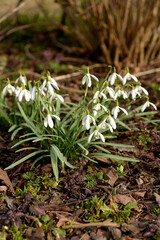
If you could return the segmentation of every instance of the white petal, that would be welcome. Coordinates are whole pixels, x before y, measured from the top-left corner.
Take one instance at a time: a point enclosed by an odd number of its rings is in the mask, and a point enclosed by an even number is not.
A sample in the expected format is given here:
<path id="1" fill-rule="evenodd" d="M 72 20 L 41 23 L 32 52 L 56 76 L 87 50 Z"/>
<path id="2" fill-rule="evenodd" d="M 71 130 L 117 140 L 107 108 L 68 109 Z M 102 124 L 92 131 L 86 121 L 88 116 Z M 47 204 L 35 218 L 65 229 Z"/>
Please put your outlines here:
<path id="1" fill-rule="evenodd" d="M 107 99 L 106 95 L 102 92 L 100 93 L 100 97 L 104 97 L 102 98 Z"/>
<path id="2" fill-rule="evenodd" d="M 90 74 L 90 76 L 94 78 L 94 80 L 99 81 L 99 79 L 94 75 Z"/>
<path id="3" fill-rule="evenodd" d="M 96 122 L 94 118 L 95 117 L 90 116 L 91 120 L 92 119 L 94 126 L 96 123 Z"/>
<path id="4" fill-rule="evenodd" d="M 103 142 L 105 142 L 105 140 L 104 136 L 100 133 L 98 131 L 98 134 Z"/>
<path id="5" fill-rule="evenodd" d="M 116 129 L 116 124 L 114 119 L 110 116 L 108 116 L 108 118 L 112 127 L 114 128 L 112 129 Z"/>
<path id="6" fill-rule="evenodd" d="M 126 99 L 128 98 L 128 96 L 126 92 L 124 91 L 122 91 L 123 98 Z"/>
<path id="7" fill-rule="evenodd" d="M 121 75 L 117 74 L 116 74 L 120 81 L 121 80 L 123 83 L 123 79 Z"/>
<path id="8" fill-rule="evenodd" d="M 95 132 L 95 131 L 91 134 L 90 135 L 88 138 L 88 143 L 90 143 L 92 137 Z"/>
<path id="9" fill-rule="evenodd" d="M 91 84 L 91 78 L 89 73 L 87 74 L 86 75 L 87 79 L 87 83 L 88 87 L 91 87 L 92 82 Z"/>
<path id="10" fill-rule="evenodd" d="M 59 90 L 58 84 L 57 83 L 53 78 L 49 76 L 49 79 L 51 83 L 54 87 L 55 89 Z"/>
<path id="11" fill-rule="evenodd" d="M 141 89 L 147 96 L 148 94 L 148 92 L 145 88 L 141 87 Z"/>
<path id="12" fill-rule="evenodd" d="M 60 121 L 60 117 L 56 115 L 52 115 L 52 117 L 54 117 Z"/>
<path id="13" fill-rule="evenodd" d="M 147 108 L 148 104 L 148 101 L 145 103 L 144 103 L 141 109 L 141 112 L 145 112 L 143 111 Z"/>
<path id="14" fill-rule="evenodd" d="M 90 116 L 88 114 L 86 117 L 85 126 L 88 131 L 90 128 Z"/>
<path id="15" fill-rule="evenodd" d="M 94 94 L 93 99 L 93 103 L 96 103 L 98 99 L 99 91 L 98 91 Z"/>
<path id="16" fill-rule="evenodd" d="M 107 88 L 108 92 L 111 98 L 114 98 L 115 94 L 114 90 L 112 88 L 108 87 Z"/>
<path id="17" fill-rule="evenodd" d="M 53 121 L 50 114 L 47 115 L 48 123 L 49 127 L 52 128 L 53 128 Z"/>
<path id="18" fill-rule="evenodd" d="M 119 107 L 127 116 L 128 114 L 128 113 L 124 108 Z"/>
<path id="19" fill-rule="evenodd" d="M 24 90 L 23 90 L 19 93 L 18 97 L 18 99 L 21 103 L 24 93 Z"/>
<path id="20" fill-rule="evenodd" d="M 134 75 L 130 74 L 131 78 L 135 81 L 138 82 L 138 80 Z"/>
<path id="21" fill-rule="evenodd" d="M 108 112 L 107 108 L 103 105 L 101 103 L 100 106 L 107 112 Z"/>
<path id="22" fill-rule="evenodd" d="M 112 113 L 115 119 L 117 118 L 119 110 L 119 107 L 117 105 L 116 107 L 112 109 L 111 113 Z"/>
<path id="23" fill-rule="evenodd" d="M 86 116 L 84 117 L 83 117 L 82 121 L 82 125 L 85 125 L 86 120 L 87 116 Z"/>
<path id="24" fill-rule="evenodd" d="M 109 128 L 110 132 L 113 132 L 112 126 L 111 125 L 106 123 Z"/>
<path id="25" fill-rule="evenodd" d="M 62 102 L 64 102 L 64 99 L 61 95 L 57 94 L 56 93 L 56 97 Z"/>
<path id="26" fill-rule="evenodd" d="M 110 85 L 113 85 L 115 81 L 116 77 L 116 73 L 114 73 L 110 75 L 108 79 L 108 82 L 110 82 Z"/>
<path id="27" fill-rule="evenodd" d="M 82 79 L 82 84 L 83 86 L 86 82 L 87 78 L 86 74 Z"/>
<path id="28" fill-rule="evenodd" d="M 47 116 L 44 120 L 44 125 L 46 128 L 48 124 L 48 120 Z"/>
<path id="29" fill-rule="evenodd" d="M 31 98 L 30 92 L 29 91 L 25 89 L 24 92 L 25 97 L 26 101 L 29 101 Z"/>
<path id="30" fill-rule="evenodd" d="M 153 106 L 156 111 L 157 109 L 156 105 L 150 102 L 151 103 L 149 104 Z"/>
<path id="31" fill-rule="evenodd" d="M 54 92 L 53 87 L 52 87 L 50 82 L 47 83 L 48 87 L 48 90 L 50 94 L 50 95 L 54 95 Z"/>
<path id="32" fill-rule="evenodd" d="M 7 91 L 7 86 L 5 86 L 2 92 L 2 96 L 6 95 Z"/>

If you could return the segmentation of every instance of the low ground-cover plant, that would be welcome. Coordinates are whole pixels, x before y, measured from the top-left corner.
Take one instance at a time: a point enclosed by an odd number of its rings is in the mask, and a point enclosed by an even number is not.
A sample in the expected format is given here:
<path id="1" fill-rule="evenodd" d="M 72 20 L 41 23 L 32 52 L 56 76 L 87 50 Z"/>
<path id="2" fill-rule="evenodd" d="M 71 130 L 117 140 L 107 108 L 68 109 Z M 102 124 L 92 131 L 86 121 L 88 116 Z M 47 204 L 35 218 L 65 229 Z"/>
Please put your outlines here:
<path id="1" fill-rule="evenodd" d="M 136 203 L 134 202 L 130 202 L 124 206 L 121 204 L 117 204 L 111 200 L 109 205 L 104 202 L 104 198 L 106 197 L 99 198 L 96 194 L 92 199 L 93 200 L 88 200 L 84 202 L 83 202 L 77 207 L 84 211 L 84 213 L 83 215 L 85 220 L 90 221 L 94 221 L 105 220 L 109 217 L 112 217 L 114 222 L 119 222 L 126 221 L 128 220 L 131 213 L 131 209 L 137 208 L 136 207 Z"/>
<path id="2" fill-rule="evenodd" d="M 38 162 L 46 158 L 50 158 L 53 170 L 56 180 L 59 178 L 58 163 L 61 162 L 63 171 L 66 164 L 69 168 L 75 168 L 68 160 L 73 160 L 79 157 L 85 158 L 94 162 L 94 156 L 106 157 L 118 160 L 135 162 L 139 160 L 110 154 L 112 153 L 105 146 L 128 147 L 134 147 L 132 146 L 112 143 L 106 140 L 114 138 L 118 135 L 117 129 L 121 128 L 132 129 L 123 120 L 131 118 L 136 111 L 141 111 L 138 116 L 145 116 L 144 110 L 150 106 L 157 110 L 156 106 L 149 101 L 148 93 L 146 89 L 142 87 L 138 79 L 127 71 L 123 77 L 115 71 L 117 69 L 110 70 L 106 77 L 102 82 L 95 76 L 89 73 L 89 68 L 82 79 L 82 85 L 86 85 L 84 96 L 80 99 L 78 104 L 69 102 L 65 102 L 63 97 L 59 93 L 59 88 L 57 82 L 51 77 L 49 72 L 44 80 L 41 79 L 36 82 L 27 81 L 26 77 L 21 75 L 12 85 L 9 79 L 6 85 L 2 90 L 1 97 L 2 95 L 0 113 L 11 125 L 9 132 L 12 132 L 12 140 L 20 132 L 20 139 L 13 147 L 32 142 L 31 147 L 23 147 L 17 151 L 29 150 L 32 152 L 21 159 L 7 167 L 6 170 L 14 167 L 21 163 L 34 157 L 34 161 L 32 167 Z M 138 98 L 144 97 L 146 99 L 144 104 L 132 110 L 131 105 Z M 102 152 L 93 152 L 93 149 L 97 149 Z M 7 94 L 11 96 L 8 99 L 6 96 Z M 92 86 L 93 90 L 89 91 Z M 94 140 L 100 139 L 99 142 Z M 153 112 L 149 112 L 151 115 Z"/>

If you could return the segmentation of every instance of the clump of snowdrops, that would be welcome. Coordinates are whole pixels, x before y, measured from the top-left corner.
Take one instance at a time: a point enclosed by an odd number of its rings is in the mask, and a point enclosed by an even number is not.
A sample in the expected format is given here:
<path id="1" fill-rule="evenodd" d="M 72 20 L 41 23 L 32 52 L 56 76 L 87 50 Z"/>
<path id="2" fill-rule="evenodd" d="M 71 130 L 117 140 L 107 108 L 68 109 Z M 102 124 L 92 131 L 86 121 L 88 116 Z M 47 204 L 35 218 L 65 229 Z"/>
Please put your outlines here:
<path id="1" fill-rule="evenodd" d="M 1 93 L 3 104 L 2 104 L 0 113 L 11 125 L 9 132 L 12 132 L 12 139 L 19 133 L 19 141 L 12 147 L 16 147 L 20 145 L 29 144 L 29 146 L 21 148 L 16 152 L 30 149 L 31 153 L 7 167 L 6 169 L 12 168 L 27 160 L 34 159 L 32 167 L 38 162 L 46 158 L 50 158 L 55 178 L 58 179 L 59 175 L 58 165 L 60 161 L 63 171 L 66 164 L 69 168 L 74 168 L 73 160 L 79 157 L 93 161 L 95 156 L 106 157 L 118 160 L 135 162 L 139 160 L 113 155 L 105 146 L 130 147 L 134 146 L 111 143 L 109 139 L 117 137 L 119 128 L 125 128 L 130 130 L 130 126 L 123 121 L 132 117 L 134 111 L 140 111 L 139 116 L 144 115 L 144 110 L 149 107 L 157 109 L 155 105 L 149 101 L 148 92 L 141 84 L 136 77 L 127 71 L 123 77 L 117 73 L 115 68 L 111 69 L 104 80 L 100 81 L 96 76 L 89 73 L 88 67 L 87 71 L 82 79 L 82 85 L 84 85 L 84 95 L 77 104 L 69 102 L 65 102 L 63 97 L 60 93 L 59 87 L 56 81 L 51 77 L 48 71 L 46 78 L 38 81 L 27 81 L 26 76 L 20 75 L 12 84 L 8 78 L 6 84 Z M 131 109 L 131 104 L 135 99 L 144 97 L 144 104 L 135 109 Z M 100 152 L 93 152 L 94 148 L 102 151 Z"/>

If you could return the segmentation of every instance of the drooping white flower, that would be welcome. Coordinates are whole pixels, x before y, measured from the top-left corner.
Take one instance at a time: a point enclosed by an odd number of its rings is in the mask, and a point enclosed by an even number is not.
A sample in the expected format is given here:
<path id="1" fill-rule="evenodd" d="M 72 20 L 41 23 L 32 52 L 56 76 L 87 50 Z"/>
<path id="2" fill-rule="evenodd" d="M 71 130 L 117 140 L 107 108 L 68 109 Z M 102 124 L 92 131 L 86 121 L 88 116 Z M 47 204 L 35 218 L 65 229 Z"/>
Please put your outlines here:
<path id="1" fill-rule="evenodd" d="M 82 85 L 86 84 L 85 83 L 89 86 L 87 87 L 91 87 L 92 83 L 91 80 L 91 76 L 94 80 L 99 81 L 97 77 L 95 75 L 88 73 L 82 78 Z"/>
<path id="2" fill-rule="evenodd" d="M 123 81 L 123 79 L 119 74 L 115 73 L 114 73 L 110 75 L 108 79 L 108 83 L 109 81 L 110 85 L 113 85 L 115 82 L 116 78 L 117 78 L 122 81 Z"/>
<path id="3" fill-rule="evenodd" d="M 140 86 L 136 86 L 135 88 L 136 92 L 141 94 L 142 92 L 146 95 L 148 96 L 148 91 L 144 88 Z"/>
<path id="4" fill-rule="evenodd" d="M 96 129 L 91 135 L 90 133 L 90 136 L 88 138 L 88 142 L 89 144 L 93 136 L 97 139 L 100 138 L 101 138 L 102 141 L 105 142 L 105 139 L 103 135 Z"/>
<path id="5" fill-rule="evenodd" d="M 46 118 L 44 120 L 44 125 L 45 127 L 50 126 L 48 127 L 53 128 L 54 124 L 52 118 L 53 117 L 59 120 L 60 122 L 60 118 L 58 116 L 54 115 L 47 114 Z"/>
<path id="6" fill-rule="evenodd" d="M 5 96 L 8 92 L 10 95 L 10 96 L 15 92 L 15 88 L 16 87 L 12 86 L 9 82 L 4 88 L 2 91 L 2 96 Z"/>
<path id="7" fill-rule="evenodd" d="M 31 96 L 31 100 L 35 100 L 35 99 L 37 92 L 37 87 L 35 86 L 30 90 Z"/>
<path id="8" fill-rule="evenodd" d="M 97 104 L 93 107 L 93 115 L 96 116 L 98 111 L 101 110 L 102 107 L 106 112 L 108 112 L 107 108 L 103 105 L 99 103 Z"/>
<path id="9" fill-rule="evenodd" d="M 135 100 L 137 95 L 140 97 L 142 95 L 136 90 L 138 89 L 134 88 L 129 92 L 128 93 L 128 97 L 131 93 L 132 97 L 132 100 Z"/>
<path id="10" fill-rule="evenodd" d="M 107 123 L 106 122 L 107 119 L 104 119 L 98 126 L 98 130 L 102 129 L 106 129 L 106 127 L 108 127 L 111 133 L 112 131 L 113 133 L 113 129 L 111 125 Z"/>
<path id="11" fill-rule="evenodd" d="M 104 97 L 102 98 L 107 99 L 106 95 L 102 92 L 98 91 L 94 94 L 93 99 L 93 103 L 97 103 L 98 99 Z"/>
<path id="12" fill-rule="evenodd" d="M 106 119 L 108 122 L 109 120 L 109 122 L 113 129 L 116 129 L 116 123 L 113 117 L 109 115 L 108 115 Z"/>
<path id="13" fill-rule="evenodd" d="M 56 100 L 58 99 L 62 102 L 64 102 L 64 98 L 60 95 L 55 93 L 50 97 L 49 101 L 52 102 L 53 99 L 57 99 Z"/>
<path id="14" fill-rule="evenodd" d="M 128 97 L 127 93 L 124 91 L 119 89 L 115 94 L 114 99 L 116 100 L 118 96 L 119 98 L 122 94 L 123 98 L 123 99 L 127 99 Z"/>
<path id="15" fill-rule="evenodd" d="M 51 96 L 54 95 L 54 89 L 53 88 L 57 89 L 58 91 L 59 89 L 57 82 L 52 78 L 52 77 L 48 75 L 47 77 L 43 82 L 41 87 L 40 88 L 41 91 L 49 90 L 48 91 Z"/>
<path id="16" fill-rule="evenodd" d="M 148 101 L 146 101 L 143 105 L 141 109 L 141 112 L 144 112 L 145 109 L 151 105 L 156 111 L 157 109 L 156 105 Z"/>
<path id="17" fill-rule="evenodd" d="M 21 75 L 16 79 L 15 83 L 16 81 L 16 83 L 20 82 L 24 84 L 25 86 L 27 84 L 26 77 Z"/>
<path id="18" fill-rule="evenodd" d="M 117 106 L 113 108 L 111 112 L 115 119 L 117 118 L 118 114 L 120 111 L 121 109 L 127 116 L 128 114 L 128 113 L 125 109 L 118 106 Z"/>
<path id="19" fill-rule="evenodd" d="M 18 97 L 18 101 L 21 102 L 23 97 L 24 97 L 27 102 L 31 100 L 31 95 L 30 91 L 26 89 L 22 89 L 19 93 Z"/>
<path id="20" fill-rule="evenodd" d="M 15 96 L 18 98 L 19 95 L 22 90 L 22 87 L 17 86 L 15 89 Z"/>
<path id="21" fill-rule="evenodd" d="M 112 88 L 107 86 L 108 87 L 106 87 L 102 90 L 102 94 L 103 92 L 107 93 L 108 92 L 110 96 L 110 97 L 114 99 L 115 92 Z"/>
<path id="22" fill-rule="evenodd" d="M 93 116 L 92 116 L 88 114 L 88 115 L 83 118 L 82 121 L 82 125 L 85 126 L 85 127 L 88 131 L 90 128 L 90 124 L 92 121 L 95 126 L 96 122 Z"/>
<path id="23" fill-rule="evenodd" d="M 131 80 L 132 79 L 137 82 L 138 82 L 138 79 L 133 75 L 129 73 L 127 73 L 124 77 L 122 82 L 124 86 L 126 84 L 127 80 Z"/>

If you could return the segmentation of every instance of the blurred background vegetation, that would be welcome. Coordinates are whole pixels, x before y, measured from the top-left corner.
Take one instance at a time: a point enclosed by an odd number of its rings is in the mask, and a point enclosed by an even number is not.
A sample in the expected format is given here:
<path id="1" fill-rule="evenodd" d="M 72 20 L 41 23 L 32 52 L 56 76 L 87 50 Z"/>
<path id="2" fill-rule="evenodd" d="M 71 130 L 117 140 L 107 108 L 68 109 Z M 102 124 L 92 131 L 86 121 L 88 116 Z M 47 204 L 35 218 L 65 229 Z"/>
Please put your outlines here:
<path id="1" fill-rule="evenodd" d="M 94 62 L 102 62 L 114 65 L 118 67 L 120 65 L 129 67 L 132 66 L 146 66 L 152 62 L 160 62 L 160 0 L 34 0 L 9 0 L 11 1 L 0 0 L 0 65 L 2 65 L 9 60 L 5 58 L 6 54 L 14 54 L 18 59 L 29 57 L 33 64 L 39 58 L 39 52 L 43 50 L 43 55 L 42 61 L 36 62 L 38 67 L 36 70 L 40 71 L 45 68 L 43 60 L 47 61 L 50 60 L 51 68 L 56 69 L 55 65 L 59 63 L 62 54 L 67 56 L 78 57 L 84 59 L 89 59 Z M 32 64 L 25 66 L 32 68 Z M 6 47 L 7 51 L 3 54 Z"/>

